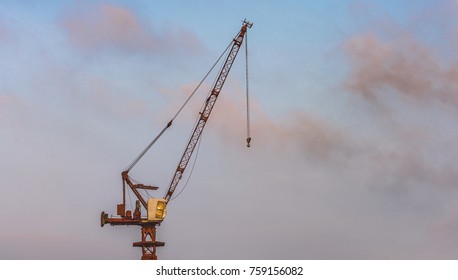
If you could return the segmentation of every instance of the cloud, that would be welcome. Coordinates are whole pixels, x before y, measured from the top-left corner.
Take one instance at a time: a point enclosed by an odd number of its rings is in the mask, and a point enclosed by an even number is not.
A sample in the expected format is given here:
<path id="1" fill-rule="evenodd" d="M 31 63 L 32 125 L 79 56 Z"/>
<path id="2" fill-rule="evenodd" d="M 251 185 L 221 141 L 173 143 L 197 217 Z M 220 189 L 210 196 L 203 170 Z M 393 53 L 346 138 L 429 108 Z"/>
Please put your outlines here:
<path id="1" fill-rule="evenodd" d="M 341 130 L 337 125 L 317 115 L 300 111 L 292 111 L 282 115 L 276 119 L 266 113 L 256 96 L 250 96 L 250 130 L 254 147 L 261 149 L 274 149 L 278 152 L 299 153 L 318 158 L 327 158 L 336 153 L 344 152 L 350 139 L 343 139 L 351 135 Z M 213 109 L 205 130 L 204 134 L 211 133 L 226 145 L 239 146 L 241 141 L 245 142 L 247 135 L 247 115 L 245 94 L 238 81 L 230 80 L 223 89 Z M 160 92 L 169 99 L 168 106 L 161 110 L 159 116 L 163 124 L 177 111 L 189 95 L 195 88 L 197 83 L 183 84 L 177 88 L 161 88 Z M 185 122 L 190 126 L 198 116 L 198 111 L 202 108 L 205 98 L 203 93 L 209 92 L 211 88 L 209 84 L 204 83 L 196 95 L 182 112 L 176 122 Z"/>
<path id="2" fill-rule="evenodd" d="M 148 23 L 141 19 L 131 10 L 125 7 L 112 4 L 100 4 L 89 7 L 77 8 L 73 11 L 68 13 L 61 23 L 71 42 L 77 47 L 86 51 L 100 51 L 110 49 L 125 51 L 151 53 L 168 51 L 187 50 L 193 52 L 200 50 L 202 46 L 196 36 L 191 32 L 183 28 L 169 26 L 164 29 L 155 28 Z"/>
<path id="3" fill-rule="evenodd" d="M 4 94 L 0 95 L 0 108 L 4 107 L 16 102 L 17 98 L 15 95 L 9 95 Z"/>
<path id="4" fill-rule="evenodd" d="M 431 93 L 433 86 L 433 81 L 438 74 L 438 67 L 428 51 L 412 40 L 402 39 L 394 44 L 382 41 L 372 34 L 365 34 L 350 39 L 346 45 L 346 50 L 350 58 L 351 72 L 347 85 L 349 89 L 360 94 L 369 99 L 375 99 L 378 93 L 388 90 L 393 89 L 402 94 L 406 94 L 420 98 Z"/>
<path id="5" fill-rule="evenodd" d="M 407 97 L 415 101 L 429 102 L 436 101 L 458 108 L 458 97 L 456 93 L 458 89 L 458 61 L 445 58 L 448 62 L 444 62 L 432 49 L 415 38 L 414 34 L 406 32 L 395 32 L 393 40 L 382 39 L 374 33 L 367 33 L 355 36 L 347 40 L 345 44 L 345 50 L 350 67 L 347 79 L 344 83 L 347 89 L 362 96 L 367 100 L 378 104 L 383 103 L 390 94 L 400 97 Z"/>
<path id="6" fill-rule="evenodd" d="M 350 171 L 354 178 L 361 178 L 364 186 L 376 192 L 378 201 L 382 198 L 381 194 L 389 196 L 388 204 L 395 207 L 406 216 L 402 221 L 416 227 L 423 232 L 421 236 L 402 225 L 386 225 L 391 230 L 397 230 L 402 237 L 398 239 L 423 240 L 425 247 L 421 250 L 410 248 L 408 254 L 399 252 L 395 254 L 412 258 L 434 258 L 438 256 L 445 258 L 457 258 L 450 248 L 456 248 L 456 209 L 453 202 L 456 197 L 456 188 L 458 180 L 456 157 L 458 135 L 455 130 L 458 105 L 458 61 L 455 53 L 449 53 L 451 38 L 456 32 L 445 19 L 448 13 L 436 11 L 426 11 L 412 20 L 406 19 L 408 26 L 399 25 L 390 18 L 378 18 L 376 23 L 384 23 L 386 28 L 381 30 L 371 25 L 371 19 L 365 17 L 371 29 L 352 36 L 345 41 L 343 49 L 348 63 L 348 72 L 343 82 L 343 89 L 353 97 L 369 107 L 367 111 L 351 111 L 371 125 L 362 125 L 362 129 L 370 130 L 366 137 L 358 138 L 364 134 L 354 130 L 358 150 L 347 160 L 352 169 L 360 171 L 360 175 Z M 395 215 L 376 214 L 377 219 L 394 219 Z"/>
<path id="7" fill-rule="evenodd" d="M 5 118 L 5 116 L 9 116 L 13 115 L 15 111 L 20 111 L 24 114 L 28 110 L 30 109 L 26 101 L 22 98 L 18 96 L 13 94 L 9 94 L 5 93 L 5 94 L 0 93 L 0 123 L 3 122 L 8 122 L 8 118 Z"/>
<path id="8" fill-rule="evenodd" d="M 454 186 L 458 180 L 458 176 L 453 170 L 456 166 L 453 159 L 455 152 L 443 153 L 437 151 L 436 147 L 446 147 L 450 151 L 456 150 L 456 146 L 451 139 L 456 139 L 457 135 L 449 129 L 444 121 L 450 118 L 454 118 L 458 104 L 458 62 L 455 56 L 450 56 L 422 40 L 417 34 L 400 25 L 396 25 L 391 18 L 384 17 L 376 20 L 397 28 L 380 31 L 375 28 L 371 31 L 349 37 L 343 44 L 348 63 L 348 74 L 343 83 L 343 88 L 349 93 L 363 98 L 368 104 L 373 105 L 367 115 L 380 133 L 379 139 L 366 139 L 366 143 L 359 141 L 358 147 L 367 147 L 361 150 L 371 162 L 367 167 L 388 171 L 394 183 L 402 187 L 425 183 L 432 187 L 448 188 Z M 435 29 L 438 22 L 432 12 L 428 12 L 429 20 L 434 20 L 431 24 Z M 430 125 L 439 119 L 443 121 L 441 125 Z M 452 109 L 449 113 L 444 108 Z M 447 36 L 441 38 L 446 41 Z"/>
<path id="9" fill-rule="evenodd" d="M 14 36 L 12 36 L 12 32 L 11 31 L 10 26 L 6 26 L 8 25 L 4 23 L 6 22 L 1 22 L 0 20 L 0 43 L 4 43 L 14 38 Z"/>
<path id="10" fill-rule="evenodd" d="M 456 75 L 458 66 L 457 62 L 445 63 L 428 47 L 408 32 L 393 40 L 383 40 L 374 33 L 365 33 L 346 40 L 345 49 L 349 63 L 349 74 L 343 82 L 344 89 L 363 98 L 369 104 L 374 105 L 367 115 L 380 132 L 379 139 L 366 139 L 367 143 L 360 141 L 357 146 L 367 148 L 361 149 L 372 163 L 366 166 L 370 171 L 370 166 L 376 170 L 384 170 L 393 180 L 391 184 L 403 187 L 426 183 L 430 186 L 444 188 L 453 186 L 458 180 L 458 175 L 453 172 L 451 166 L 456 166 L 451 159 L 454 153 L 444 154 L 436 150 L 436 146 L 446 147 L 450 150 L 456 150 L 456 145 L 450 143 L 450 139 L 456 139 L 457 135 L 451 132 L 445 124 L 441 126 L 429 126 L 437 117 L 444 120 L 450 117 L 442 108 L 447 107 L 452 109 L 451 116 L 458 107 L 458 80 Z"/>

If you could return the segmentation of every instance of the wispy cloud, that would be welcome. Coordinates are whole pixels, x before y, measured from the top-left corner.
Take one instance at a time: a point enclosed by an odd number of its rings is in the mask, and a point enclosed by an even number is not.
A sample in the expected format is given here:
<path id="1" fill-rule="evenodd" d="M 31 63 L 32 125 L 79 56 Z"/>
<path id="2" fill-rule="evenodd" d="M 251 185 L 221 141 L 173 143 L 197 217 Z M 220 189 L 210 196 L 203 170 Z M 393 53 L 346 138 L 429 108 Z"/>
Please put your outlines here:
<path id="1" fill-rule="evenodd" d="M 277 152 L 294 154 L 299 153 L 318 158 L 326 158 L 347 148 L 349 134 L 341 130 L 338 125 L 326 120 L 320 116 L 300 111 L 292 111 L 277 117 L 270 116 L 254 94 L 250 99 L 250 130 L 253 137 L 253 145 L 261 149 L 273 149 Z M 213 135 L 228 145 L 239 145 L 241 141 L 245 141 L 247 134 L 247 117 L 245 93 L 238 81 L 230 78 L 218 99 L 208 123 L 211 128 L 206 129 L 218 132 Z M 165 122 L 166 118 L 170 118 L 194 89 L 197 83 L 181 85 L 177 88 L 161 88 L 160 92 L 169 100 L 169 105 L 162 109 L 159 117 Z M 187 107 L 181 114 L 178 121 L 185 121 L 191 124 L 198 116 L 198 111 L 203 105 L 205 95 L 210 89 L 212 85 L 204 83 Z M 210 132 L 205 130 L 205 134 Z"/>
<path id="2" fill-rule="evenodd" d="M 9 95 L 4 94 L 0 95 L 0 108 L 6 106 L 7 106 L 13 103 L 17 100 L 17 97 L 13 95 Z"/>
<path id="3" fill-rule="evenodd" d="M 150 23 L 143 20 L 131 10 L 129 8 L 113 4 L 95 4 L 88 7 L 77 7 L 66 14 L 61 23 L 71 42 L 77 47 L 83 50 L 95 52 L 110 49 L 150 53 L 179 50 L 186 50 L 194 52 L 200 50 L 202 46 L 198 38 L 190 31 L 183 28 L 170 26 L 166 28 L 156 28 Z"/>
<path id="4" fill-rule="evenodd" d="M 437 5 L 432 9 L 406 20 L 410 26 L 401 25 L 387 15 L 377 15 L 372 19 L 366 16 L 362 17 L 366 25 L 373 27 L 362 34 L 354 35 L 345 42 L 344 46 L 349 65 L 349 74 L 345 83 L 346 88 L 353 92 L 361 95 L 371 102 L 382 102 L 390 94 L 407 97 L 414 101 L 428 102 L 438 101 L 458 109 L 458 97 L 456 93 L 458 89 L 458 57 L 454 54 L 442 53 L 438 50 L 436 41 L 449 41 L 442 45 L 441 50 L 448 50 L 447 46 L 453 46 L 458 30 L 449 28 L 452 20 L 443 19 L 451 16 L 450 11 L 445 12 L 446 7 L 442 5 Z M 421 37 L 433 37 L 434 41 L 424 41 Z M 419 26 L 426 31 L 421 32 L 414 28 Z M 456 7 L 445 5 L 451 10 Z"/>

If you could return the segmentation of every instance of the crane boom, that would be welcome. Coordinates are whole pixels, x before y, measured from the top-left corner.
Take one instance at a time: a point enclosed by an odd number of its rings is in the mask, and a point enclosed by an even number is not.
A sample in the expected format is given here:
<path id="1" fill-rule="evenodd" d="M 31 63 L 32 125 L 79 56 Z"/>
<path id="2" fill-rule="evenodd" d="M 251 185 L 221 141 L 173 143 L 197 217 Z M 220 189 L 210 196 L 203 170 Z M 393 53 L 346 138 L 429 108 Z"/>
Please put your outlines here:
<path id="1" fill-rule="evenodd" d="M 237 36 L 233 39 L 233 43 L 225 62 L 218 76 L 209 96 L 205 102 L 205 106 L 202 112 L 200 112 L 200 116 L 198 122 L 195 127 L 185 150 L 177 167 L 167 192 L 164 198 L 167 202 L 170 200 L 188 164 L 194 150 L 202 134 L 204 128 L 206 124 L 214 106 L 235 59 L 242 44 L 247 28 L 251 28 L 252 24 L 244 20 L 243 25 Z"/>

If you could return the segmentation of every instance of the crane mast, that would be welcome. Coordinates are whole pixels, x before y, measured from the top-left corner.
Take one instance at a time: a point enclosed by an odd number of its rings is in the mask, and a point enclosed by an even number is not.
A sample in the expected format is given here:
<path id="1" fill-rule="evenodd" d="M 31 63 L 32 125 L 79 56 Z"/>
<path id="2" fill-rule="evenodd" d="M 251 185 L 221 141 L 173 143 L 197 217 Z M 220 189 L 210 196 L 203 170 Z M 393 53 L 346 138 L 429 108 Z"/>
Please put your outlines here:
<path id="1" fill-rule="evenodd" d="M 248 28 L 252 28 L 252 23 L 248 22 L 244 20 L 241 30 L 233 40 L 229 52 L 206 101 L 203 109 L 199 114 L 199 118 L 179 163 L 176 169 L 167 192 L 163 198 L 157 198 L 151 197 L 147 199 L 139 191 L 157 190 L 159 187 L 145 185 L 137 182 L 129 177 L 128 173 L 132 168 L 167 129 L 171 126 L 173 121 L 184 106 L 181 108 L 175 116 L 162 130 L 130 165 L 126 170 L 121 173 L 123 185 L 123 203 L 117 205 L 117 213 L 118 217 L 110 217 L 103 211 L 101 214 L 101 224 L 102 228 L 105 224 L 116 225 L 136 225 L 141 226 L 142 241 L 133 243 L 133 247 L 141 247 L 142 251 L 142 259 L 157 259 L 156 252 L 156 248 L 166 244 L 156 240 L 156 226 L 162 222 L 166 215 L 166 207 L 183 175 L 195 148 L 198 143 L 207 122 L 223 86 L 242 44 Z M 126 193 L 127 185 L 138 198 L 134 211 L 126 210 Z M 142 205 L 147 211 L 147 217 L 142 216 L 141 209 Z M 223 53 L 220 58 L 225 54 Z"/>
<path id="2" fill-rule="evenodd" d="M 179 182 L 180 181 L 187 166 L 194 150 L 202 134 L 204 128 L 215 104 L 226 79 L 230 71 L 234 61 L 242 44 L 247 28 L 251 28 L 252 24 L 245 20 L 241 29 L 237 36 L 233 39 L 233 43 L 231 49 L 211 91 L 210 95 L 205 102 L 205 106 L 200 115 L 198 122 L 194 129 L 194 130 L 175 172 L 174 175 L 164 199 L 168 202 L 171 198 Z"/>

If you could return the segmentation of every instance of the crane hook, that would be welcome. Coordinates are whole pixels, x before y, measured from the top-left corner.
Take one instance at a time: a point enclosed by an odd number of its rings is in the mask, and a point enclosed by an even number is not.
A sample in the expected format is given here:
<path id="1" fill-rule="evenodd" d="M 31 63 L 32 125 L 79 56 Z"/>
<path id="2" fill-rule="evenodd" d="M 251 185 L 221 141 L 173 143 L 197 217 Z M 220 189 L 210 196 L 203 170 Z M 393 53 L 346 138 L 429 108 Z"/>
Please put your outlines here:
<path id="1" fill-rule="evenodd" d="M 247 147 L 250 147 L 251 137 L 249 137 L 246 139 L 247 143 Z"/>

